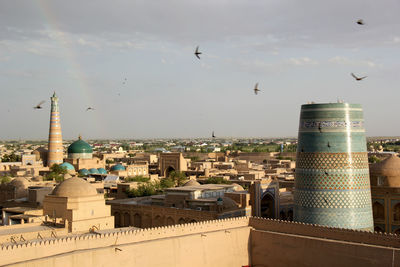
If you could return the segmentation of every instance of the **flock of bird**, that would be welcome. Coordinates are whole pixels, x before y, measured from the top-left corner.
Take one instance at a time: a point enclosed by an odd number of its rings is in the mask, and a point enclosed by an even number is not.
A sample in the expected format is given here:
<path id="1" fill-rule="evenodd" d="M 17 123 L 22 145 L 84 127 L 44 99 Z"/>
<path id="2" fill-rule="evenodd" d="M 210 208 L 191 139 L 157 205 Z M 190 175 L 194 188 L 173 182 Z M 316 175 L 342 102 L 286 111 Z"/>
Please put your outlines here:
<path id="1" fill-rule="evenodd" d="M 200 55 L 202 55 L 202 52 L 199 51 L 199 46 L 197 46 L 195 50 L 194 54 L 199 60 L 201 59 Z M 351 73 L 351 76 L 357 81 L 361 81 L 366 78 L 367 78 L 367 76 L 359 77 L 353 73 Z M 256 83 L 253 90 L 255 95 L 258 95 L 258 92 L 262 91 L 258 88 L 259 84 L 260 83 Z M 44 108 L 41 106 L 47 101 L 42 101 L 32 108 L 36 109 L 40 109 Z M 360 19 L 355 22 L 359 25 L 365 25 L 363 19 Z M 86 111 L 96 110 L 92 107 L 88 107 L 87 106 Z M 127 82 L 127 78 L 124 78 L 123 82 L 122 83 L 124 86 Z M 216 137 L 213 130 L 212 134 L 212 138 L 216 138 Z M 318 128 L 321 133 L 322 131 L 321 126 L 319 124 Z M 328 147 L 330 147 L 329 142 L 328 143 Z M 120 93 L 118 93 L 118 96 L 120 96 Z"/>

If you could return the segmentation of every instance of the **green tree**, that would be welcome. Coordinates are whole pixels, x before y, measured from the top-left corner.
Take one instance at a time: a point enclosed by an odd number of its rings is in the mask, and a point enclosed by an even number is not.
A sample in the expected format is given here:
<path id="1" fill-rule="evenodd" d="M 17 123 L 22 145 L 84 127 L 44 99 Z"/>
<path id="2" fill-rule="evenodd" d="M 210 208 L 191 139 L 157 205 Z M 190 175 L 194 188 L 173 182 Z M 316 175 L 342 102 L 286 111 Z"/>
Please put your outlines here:
<path id="1" fill-rule="evenodd" d="M 46 175 L 46 179 L 44 180 L 54 180 L 58 182 L 60 182 L 64 180 L 64 175 L 68 172 L 66 167 L 58 165 L 59 164 L 53 164 L 50 168 L 50 172 Z"/>
<path id="2" fill-rule="evenodd" d="M 377 163 L 381 161 L 381 159 L 374 155 L 373 155 L 369 157 L 368 160 L 369 163 Z"/>
<path id="3" fill-rule="evenodd" d="M 0 183 L 3 184 L 9 183 L 11 180 L 11 178 L 7 176 L 4 176 L 0 178 Z"/>
<path id="4" fill-rule="evenodd" d="M 161 178 L 160 185 L 162 189 L 167 188 L 175 187 L 175 181 L 169 178 L 163 178 L 162 180 Z"/>
<path id="5" fill-rule="evenodd" d="M 185 173 L 178 171 L 171 171 L 168 178 L 174 181 L 176 186 L 180 186 L 184 184 L 184 183 L 187 179 Z"/>
<path id="6" fill-rule="evenodd" d="M 21 156 L 19 155 L 17 155 L 13 153 L 11 154 L 7 154 L 2 157 L 1 161 L 4 162 L 20 162 L 21 160 Z"/>

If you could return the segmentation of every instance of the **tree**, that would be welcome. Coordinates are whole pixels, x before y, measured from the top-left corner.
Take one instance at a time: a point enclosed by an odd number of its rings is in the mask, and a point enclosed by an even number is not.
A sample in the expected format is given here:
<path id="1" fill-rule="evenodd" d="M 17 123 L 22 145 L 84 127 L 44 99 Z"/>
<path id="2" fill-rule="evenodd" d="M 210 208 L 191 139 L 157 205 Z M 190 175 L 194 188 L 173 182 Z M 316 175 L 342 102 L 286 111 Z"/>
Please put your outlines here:
<path id="1" fill-rule="evenodd" d="M 171 171 L 168 178 L 175 182 L 176 187 L 177 186 L 181 186 L 187 179 L 185 173 L 178 171 Z"/>
<path id="2" fill-rule="evenodd" d="M 58 182 L 60 182 L 64 180 L 64 175 L 68 172 L 66 167 L 58 165 L 59 164 L 53 164 L 50 168 L 50 172 L 47 174 L 46 179 L 47 180 L 54 180 Z"/>
<path id="3" fill-rule="evenodd" d="M 0 178 L 0 183 L 2 184 L 9 183 L 11 180 L 11 178 L 7 176 L 4 176 Z"/>
<path id="4" fill-rule="evenodd" d="M 1 161 L 4 162 L 20 162 L 21 160 L 21 156 L 19 155 L 17 155 L 13 153 L 11 154 L 7 154 L 2 157 Z"/>

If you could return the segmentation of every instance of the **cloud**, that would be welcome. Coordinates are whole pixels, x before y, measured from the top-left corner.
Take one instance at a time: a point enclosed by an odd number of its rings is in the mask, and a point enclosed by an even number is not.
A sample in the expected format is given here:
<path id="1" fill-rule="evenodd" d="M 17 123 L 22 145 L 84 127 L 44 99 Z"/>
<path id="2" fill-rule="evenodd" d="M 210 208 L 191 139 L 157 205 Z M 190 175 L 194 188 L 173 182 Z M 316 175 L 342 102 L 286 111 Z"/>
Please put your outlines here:
<path id="1" fill-rule="evenodd" d="M 318 63 L 318 61 L 310 59 L 311 58 L 305 57 L 301 57 L 299 58 L 290 58 L 286 61 L 287 63 L 287 64 L 296 66 L 313 65 L 317 65 Z"/>
<path id="2" fill-rule="evenodd" d="M 356 66 L 361 66 L 373 68 L 380 66 L 382 65 L 369 60 L 359 60 L 351 59 L 341 56 L 336 56 L 331 58 L 327 61 L 330 63 L 341 65 Z"/>

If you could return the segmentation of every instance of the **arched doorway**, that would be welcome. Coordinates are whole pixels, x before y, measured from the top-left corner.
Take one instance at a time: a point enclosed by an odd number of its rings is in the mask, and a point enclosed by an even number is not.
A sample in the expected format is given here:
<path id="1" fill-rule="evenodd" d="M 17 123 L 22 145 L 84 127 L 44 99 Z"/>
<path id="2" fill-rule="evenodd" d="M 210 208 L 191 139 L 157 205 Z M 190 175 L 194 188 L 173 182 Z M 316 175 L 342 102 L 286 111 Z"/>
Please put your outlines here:
<path id="1" fill-rule="evenodd" d="M 395 205 L 393 209 L 393 221 L 400 221 L 400 203 L 399 203 Z"/>
<path id="2" fill-rule="evenodd" d="M 114 213 L 115 227 L 120 227 L 120 222 L 121 216 L 119 212 L 116 212 Z"/>
<path id="3" fill-rule="evenodd" d="M 274 201 L 274 199 L 269 193 L 265 194 L 261 201 L 261 217 L 268 218 L 275 218 Z"/>
<path id="4" fill-rule="evenodd" d="M 280 213 L 280 220 L 286 220 L 287 218 L 285 212 L 282 210 Z"/>
<path id="5" fill-rule="evenodd" d="M 396 235 L 400 235 L 400 228 L 399 228 L 394 231 L 394 232 Z"/>
<path id="6" fill-rule="evenodd" d="M 380 219 L 384 220 L 384 206 L 380 203 L 376 201 L 373 204 L 373 218 L 376 219 Z"/>
<path id="7" fill-rule="evenodd" d="M 289 210 L 287 214 L 287 220 L 289 221 L 293 221 L 293 210 Z"/>
<path id="8" fill-rule="evenodd" d="M 375 226 L 374 229 L 375 232 L 384 232 L 384 231 L 381 227 L 377 226 Z"/>
<path id="9" fill-rule="evenodd" d="M 166 225 L 174 225 L 175 223 L 174 219 L 172 217 L 168 217 L 166 221 Z"/>
<path id="10" fill-rule="evenodd" d="M 135 214 L 134 217 L 134 227 L 139 227 L 139 229 L 142 225 L 141 219 L 142 219 L 140 214 Z"/>
<path id="11" fill-rule="evenodd" d="M 153 227 L 162 226 L 163 224 L 162 217 L 159 215 L 157 215 L 153 220 Z"/>
<path id="12" fill-rule="evenodd" d="M 190 223 L 194 223 L 198 222 L 194 219 L 190 220 Z"/>
<path id="13" fill-rule="evenodd" d="M 168 178 L 170 173 L 173 171 L 175 171 L 175 169 L 171 166 L 169 166 L 165 171 L 165 177 Z"/>
<path id="14" fill-rule="evenodd" d="M 124 226 L 126 227 L 130 226 L 130 214 L 128 213 L 124 213 L 124 217 L 123 218 L 124 222 Z"/>
<path id="15" fill-rule="evenodd" d="M 180 218 L 178 221 L 178 224 L 185 224 L 186 222 L 184 218 Z"/>

